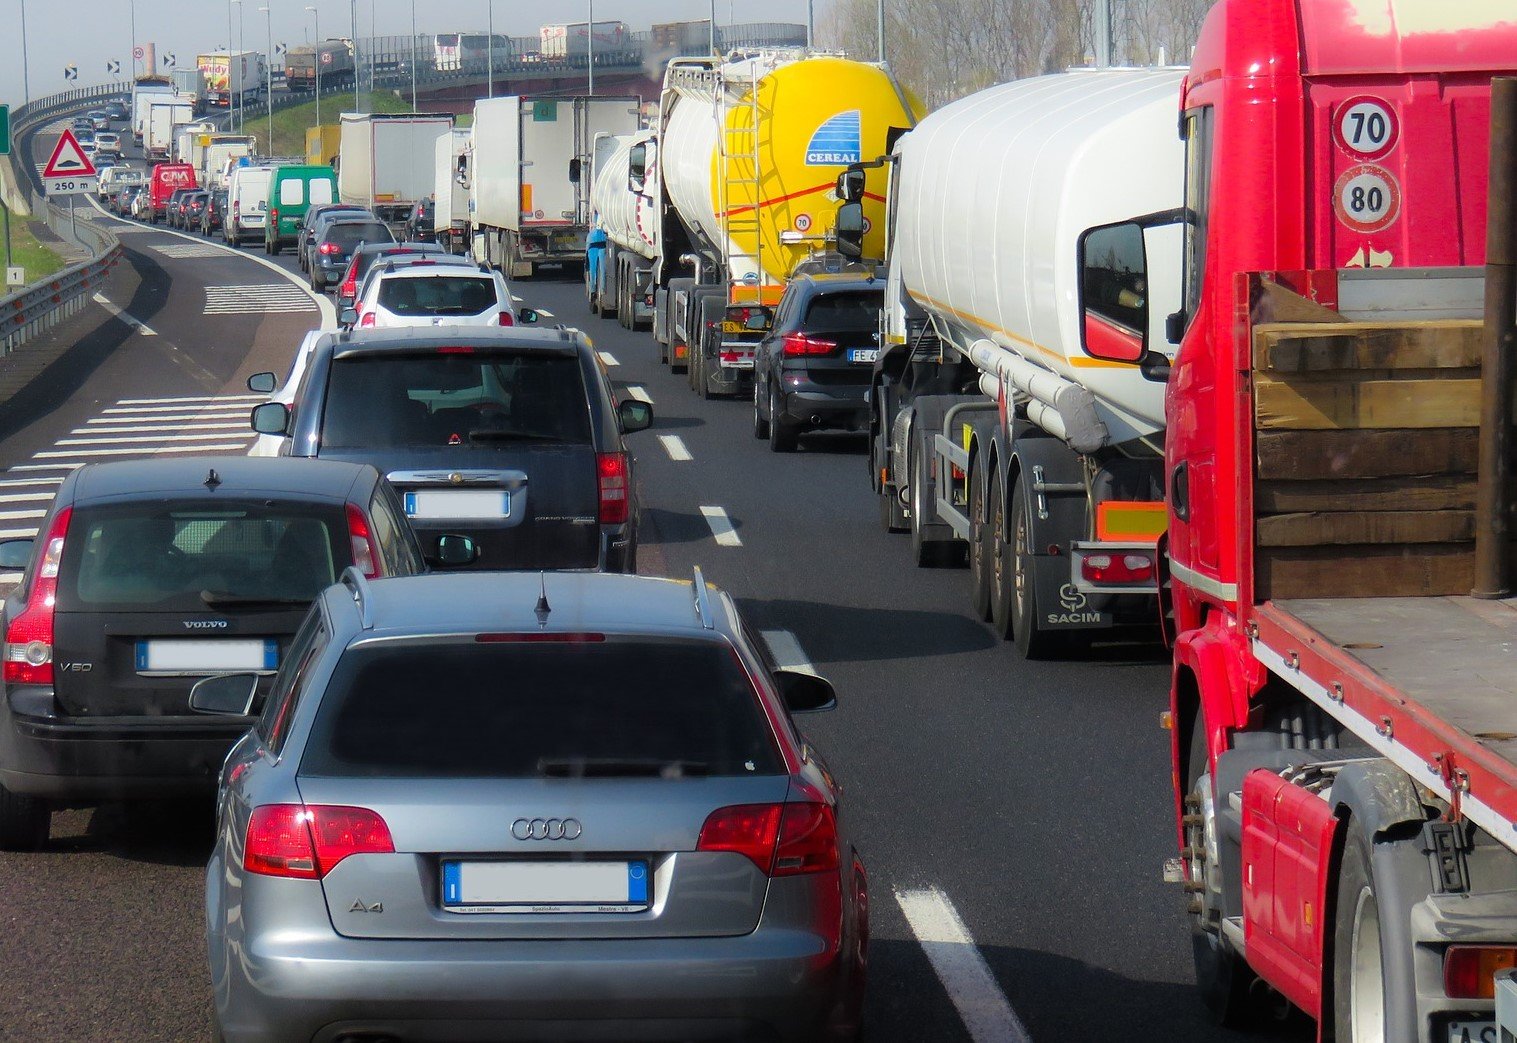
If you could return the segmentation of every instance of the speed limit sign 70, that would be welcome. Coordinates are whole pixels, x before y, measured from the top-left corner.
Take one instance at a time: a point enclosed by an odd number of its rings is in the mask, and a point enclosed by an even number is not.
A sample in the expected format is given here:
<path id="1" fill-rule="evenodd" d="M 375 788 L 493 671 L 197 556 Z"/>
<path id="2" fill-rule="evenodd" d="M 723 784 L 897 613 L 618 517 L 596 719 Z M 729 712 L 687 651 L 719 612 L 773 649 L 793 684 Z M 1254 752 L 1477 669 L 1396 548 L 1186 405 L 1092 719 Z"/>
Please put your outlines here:
<path id="1" fill-rule="evenodd" d="M 1393 108 L 1385 100 L 1367 96 L 1360 96 L 1350 99 L 1338 109 L 1333 122 L 1334 137 L 1339 146 L 1350 154 L 1365 160 L 1377 160 L 1387 155 L 1395 148 L 1399 135 L 1399 124 Z"/>

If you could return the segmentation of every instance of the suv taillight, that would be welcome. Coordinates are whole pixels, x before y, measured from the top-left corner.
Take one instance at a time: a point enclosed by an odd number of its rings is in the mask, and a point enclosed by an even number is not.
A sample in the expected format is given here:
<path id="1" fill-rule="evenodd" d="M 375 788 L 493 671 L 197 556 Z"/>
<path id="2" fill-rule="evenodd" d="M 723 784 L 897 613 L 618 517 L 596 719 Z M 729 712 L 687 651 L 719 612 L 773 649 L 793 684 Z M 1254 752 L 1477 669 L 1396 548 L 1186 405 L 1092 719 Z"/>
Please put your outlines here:
<path id="1" fill-rule="evenodd" d="M 368 520 L 356 505 L 348 504 L 346 509 L 353 563 L 365 577 L 370 579 L 379 578 L 382 573 L 380 567 L 381 557 Z"/>
<path id="2" fill-rule="evenodd" d="M 3 677 L 6 684 L 53 684 L 53 667 L 54 613 L 59 569 L 67 530 L 71 516 L 71 507 L 59 511 L 47 533 L 42 557 L 25 606 L 5 631 Z"/>
<path id="3" fill-rule="evenodd" d="M 394 853 L 393 842 L 386 823 L 376 812 L 359 807 L 286 804 L 272 804 L 253 808 L 248 825 L 243 866 L 249 873 L 290 878 L 319 879 L 349 855 L 365 853 Z"/>
<path id="4" fill-rule="evenodd" d="M 338 244 L 331 242 L 326 242 L 319 245 L 318 252 L 323 255 L 330 256 L 341 252 Z"/>
<path id="5" fill-rule="evenodd" d="M 767 876 L 786 876 L 836 870 L 838 865 L 836 821 L 831 807 L 822 803 L 799 803 L 735 805 L 717 809 L 708 816 L 701 830 L 697 845 L 698 851 L 730 851 L 745 855 Z"/>
<path id="6" fill-rule="evenodd" d="M 784 336 L 782 342 L 782 349 L 783 355 L 791 357 L 829 355 L 836 351 L 838 347 L 836 342 L 812 338 L 800 333 L 791 333 Z"/>
<path id="7" fill-rule="evenodd" d="M 514 315 L 509 311 L 500 311 L 498 320 L 499 326 L 514 326 L 515 322 Z"/>
<path id="8" fill-rule="evenodd" d="M 367 328 L 374 327 L 376 323 L 376 314 L 373 312 L 364 312 L 360 318 L 358 324 L 359 328 Z"/>
<path id="9" fill-rule="evenodd" d="M 600 524 L 622 524 L 627 522 L 629 514 L 628 497 L 628 483 L 629 471 L 625 452 L 597 453 L 599 520 Z"/>

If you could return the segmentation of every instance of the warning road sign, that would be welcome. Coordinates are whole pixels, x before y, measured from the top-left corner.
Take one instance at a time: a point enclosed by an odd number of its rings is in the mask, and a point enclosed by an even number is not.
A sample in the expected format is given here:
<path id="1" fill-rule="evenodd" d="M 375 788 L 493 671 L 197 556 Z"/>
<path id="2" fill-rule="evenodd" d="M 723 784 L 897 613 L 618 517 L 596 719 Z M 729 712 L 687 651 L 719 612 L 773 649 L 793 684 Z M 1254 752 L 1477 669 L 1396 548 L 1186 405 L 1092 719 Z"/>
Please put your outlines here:
<path id="1" fill-rule="evenodd" d="M 87 178 L 96 176 L 96 170 L 90 159 L 85 155 L 72 131 L 66 129 L 60 137 L 43 171 L 43 178 Z"/>

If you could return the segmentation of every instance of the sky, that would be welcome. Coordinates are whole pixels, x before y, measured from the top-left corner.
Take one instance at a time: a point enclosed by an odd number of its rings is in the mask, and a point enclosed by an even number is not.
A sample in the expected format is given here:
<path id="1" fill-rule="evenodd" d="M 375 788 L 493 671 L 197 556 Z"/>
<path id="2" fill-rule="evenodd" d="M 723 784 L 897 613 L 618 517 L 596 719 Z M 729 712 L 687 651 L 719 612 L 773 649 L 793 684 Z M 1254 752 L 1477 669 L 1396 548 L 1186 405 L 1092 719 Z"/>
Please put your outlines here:
<path id="1" fill-rule="evenodd" d="M 158 55 L 176 54 L 179 68 L 192 68 L 195 54 L 226 44 L 229 7 L 226 0 L 74 0 L 62 4 L 45 0 L 2 0 L 9 32 L 0 36 L 0 101 L 16 106 L 23 102 L 22 9 L 25 13 L 25 53 L 31 97 L 35 98 L 78 86 L 88 86 L 112 80 L 105 63 L 113 59 L 122 62 L 122 79 L 129 78 L 132 43 L 130 27 L 131 10 L 135 7 L 136 43 L 155 42 Z M 235 34 L 238 9 L 243 13 L 244 49 L 266 51 L 266 17 L 258 8 L 269 6 L 274 43 L 292 45 L 310 40 L 312 17 L 304 7 L 317 6 L 323 38 L 350 35 L 350 0 L 243 0 L 231 7 Z M 645 29 L 654 23 L 708 18 L 712 0 L 593 0 L 595 20 L 623 20 L 633 29 Z M 534 35 L 544 22 L 585 20 L 587 0 L 528 3 L 521 0 L 493 0 L 495 32 L 514 36 Z M 423 0 L 415 4 L 418 33 L 485 29 L 490 0 Z M 718 23 L 764 21 L 804 23 L 807 0 L 769 0 L 756 15 L 751 3 L 715 0 Z M 361 36 L 368 36 L 371 17 L 378 35 L 407 35 L 414 0 L 357 0 Z M 71 85 L 64 77 L 64 66 L 71 64 L 78 67 L 78 79 Z M 824 2 L 817 0 L 818 19 Z"/>

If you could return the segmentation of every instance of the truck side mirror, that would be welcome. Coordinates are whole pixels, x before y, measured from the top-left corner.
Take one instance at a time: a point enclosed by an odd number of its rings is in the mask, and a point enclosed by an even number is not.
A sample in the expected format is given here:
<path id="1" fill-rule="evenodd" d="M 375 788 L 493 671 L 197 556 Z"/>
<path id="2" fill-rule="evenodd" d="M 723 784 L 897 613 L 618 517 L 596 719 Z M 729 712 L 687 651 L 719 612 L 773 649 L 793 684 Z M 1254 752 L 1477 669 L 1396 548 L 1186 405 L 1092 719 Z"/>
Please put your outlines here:
<path id="1" fill-rule="evenodd" d="M 1089 229 L 1080 237 L 1078 251 L 1082 347 L 1090 357 L 1114 362 L 1139 363 L 1146 351 L 1149 320 L 1149 290 L 1143 227 L 1135 221 Z"/>
<path id="2" fill-rule="evenodd" d="M 858 203 L 863 199 L 865 188 L 865 171 L 857 167 L 850 167 L 837 177 L 836 192 L 839 199 L 847 203 Z"/>
<path id="3" fill-rule="evenodd" d="M 628 186 L 630 191 L 639 194 L 644 192 L 646 181 L 647 155 L 647 143 L 639 143 L 631 148 L 629 154 L 629 163 Z"/>
<path id="4" fill-rule="evenodd" d="M 568 179 L 571 184 L 579 185 L 581 179 L 581 175 L 582 161 L 578 158 L 572 158 L 568 164 Z"/>
<path id="5" fill-rule="evenodd" d="M 838 208 L 836 223 L 836 242 L 838 253 L 851 260 L 857 260 L 863 256 L 864 218 L 862 205 L 858 202 L 848 202 Z"/>

